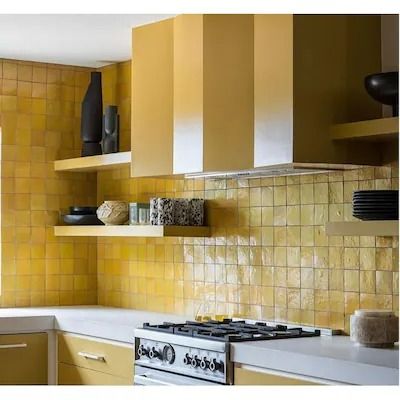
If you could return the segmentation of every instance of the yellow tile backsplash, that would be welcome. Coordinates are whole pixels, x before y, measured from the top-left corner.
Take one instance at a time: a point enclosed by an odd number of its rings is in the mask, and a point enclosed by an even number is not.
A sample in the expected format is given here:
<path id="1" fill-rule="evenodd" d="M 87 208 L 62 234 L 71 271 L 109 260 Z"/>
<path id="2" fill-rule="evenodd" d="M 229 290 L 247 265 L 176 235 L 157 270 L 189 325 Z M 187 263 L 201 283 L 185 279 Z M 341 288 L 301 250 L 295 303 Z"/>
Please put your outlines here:
<path id="1" fill-rule="evenodd" d="M 334 214 L 336 221 L 349 219 L 340 212 L 344 206 L 344 183 L 357 188 L 361 176 L 369 175 L 371 187 L 376 187 L 375 172 L 397 179 L 397 167 L 382 168 L 369 168 L 351 172 L 352 181 L 344 181 L 350 173 L 343 172 L 296 177 L 286 179 L 214 180 L 130 179 L 128 168 L 100 173 L 98 177 L 98 200 L 121 199 L 128 201 L 146 201 L 153 196 L 190 197 L 203 197 L 207 199 L 208 220 L 212 228 L 212 238 L 129 238 L 124 239 L 102 238 L 98 240 L 98 288 L 99 304 L 185 314 L 223 315 L 272 319 L 284 322 L 311 324 L 348 330 L 349 315 L 357 308 L 368 307 L 398 310 L 398 238 L 354 237 L 328 237 L 325 233 L 325 223 Z"/>
<path id="2" fill-rule="evenodd" d="M 59 211 L 73 204 L 96 204 L 96 178 L 94 174 L 70 174 L 54 173 L 53 160 L 80 156 L 80 104 L 90 78 L 90 69 L 83 68 L 0 59 L 0 117 L 1 139 L 1 276 L 0 307 L 23 306 L 97 304 L 96 240 L 92 238 L 56 238 L 53 234 L 53 227 L 59 220 Z"/>

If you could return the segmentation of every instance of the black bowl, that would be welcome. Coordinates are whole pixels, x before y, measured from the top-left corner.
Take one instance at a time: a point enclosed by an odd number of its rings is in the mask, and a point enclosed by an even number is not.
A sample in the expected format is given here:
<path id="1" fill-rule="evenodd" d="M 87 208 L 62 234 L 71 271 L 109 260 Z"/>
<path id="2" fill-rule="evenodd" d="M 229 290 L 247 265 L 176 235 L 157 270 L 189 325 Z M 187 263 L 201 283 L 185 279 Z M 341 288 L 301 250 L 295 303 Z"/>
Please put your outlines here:
<path id="1" fill-rule="evenodd" d="M 369 95 L 375 100 L 383 104 L 390 105 L 393 107 L 393 116 L 398 116 L 398 71 L 393 72 L 389 72 L 372 74 L 367 76 L 364 81 L 365 87 Z"/>
<path id="2" fill-rule="evenodd" d="M 96 215 L 97 206 L 72 206 L 70 207 L 69 207 L 71 216 L 72 215 Z"/>

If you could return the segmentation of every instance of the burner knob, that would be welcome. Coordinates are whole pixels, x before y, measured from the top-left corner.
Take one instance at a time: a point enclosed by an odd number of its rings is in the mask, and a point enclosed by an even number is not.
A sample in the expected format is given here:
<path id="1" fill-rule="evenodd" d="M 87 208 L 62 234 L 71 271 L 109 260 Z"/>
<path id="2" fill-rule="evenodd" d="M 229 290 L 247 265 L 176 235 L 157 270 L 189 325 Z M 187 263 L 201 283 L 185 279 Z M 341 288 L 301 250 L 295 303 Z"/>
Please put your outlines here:
<path id="1" fill-rule="evenodd" d="M 151 347 L 153 348 L 149 351 L 149 358 L 153 359 L 154 358 L 160 358 L 160 359 L 162 358 L 161 354 L 157 349 L 156 351 L 155 347 Z"/>
<path id="2" fill-rule="evenodd" d="M 198 367 L 200 364 L 200 360 L 196 355 L 192 358 L 191 362 L 191 366 L 194 368 Z"/>
<path id="3" fill-rule="evenodd" d="M 149 350 L 142 345 L 140 345 L 137 351 L 137 353 L 139 357 L 144 356 L 149 354 Z"/>
<path id="4" fill-rule="evenodd" d="M 209 369 L 213 372 L 215 371 L 219 371 L 224 372 L 224 363 L 222 362 L 218 362 L 215 358 L 213 359 L 212 359 L 209 365 Z"/>
<path id="5" fill-rule="evenodd" d="M 184 356 L 183 363 L 186 365 L 191 365 L 191 363 L 192 359 L 188 353 L 186 353 L 185 358 Z"/>
<path id="6" fill-rule="evenodd" d="M 204 370 L 206 370 L 209 366 L 210 362 L 208 361 L 206 357 L 203 357 L 203 358 L 200 363 L 200 368 Z"/>

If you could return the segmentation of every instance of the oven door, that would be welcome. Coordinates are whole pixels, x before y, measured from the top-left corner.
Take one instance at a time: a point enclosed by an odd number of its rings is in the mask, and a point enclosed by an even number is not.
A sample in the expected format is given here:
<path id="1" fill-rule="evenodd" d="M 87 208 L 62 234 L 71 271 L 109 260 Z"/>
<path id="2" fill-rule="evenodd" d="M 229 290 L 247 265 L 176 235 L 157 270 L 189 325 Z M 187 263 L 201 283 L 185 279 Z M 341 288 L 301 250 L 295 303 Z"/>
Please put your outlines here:
<path id="1" fill-rule="evenodd" d="M 135 366 L 134 385 L 149 386 L 160 385 L 165 386 L 186 385 L 184 386 L 201 385 L 220 385 L 215 382 L 205 381 L 200 379 L 167 372 L 149 368 L 140 366 Z"/>

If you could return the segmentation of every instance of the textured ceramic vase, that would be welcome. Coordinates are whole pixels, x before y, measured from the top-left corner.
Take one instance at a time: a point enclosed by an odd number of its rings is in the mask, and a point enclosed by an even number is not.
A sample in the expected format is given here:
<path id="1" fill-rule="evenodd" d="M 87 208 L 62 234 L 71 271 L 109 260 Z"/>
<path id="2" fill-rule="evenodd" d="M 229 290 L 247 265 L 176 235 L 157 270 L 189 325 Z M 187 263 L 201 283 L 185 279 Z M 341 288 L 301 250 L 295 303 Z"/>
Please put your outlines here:
<path id="1" fill-rule="evenodd" d="M 105 113 L 103 119 L 103 134 L 102 143 L 103 153 L 105 154 L 119 152 L 119 120 L 118 109 L 116 105 L 111 105 L 106 107 Z"/>
<path id="2" fill-rule="evenodd" d="M 354 314 L 350 316 L 350 336 L 351 340 L 365 347 L 379 347 L 377 348 L 393 347 L 394 343 L 399 340 L 399 320 L 392 311 L 382 310 L 355 310 Z"/>
<path id="3" fill-rule="evenodd" d="M 81 137 L 83 142 L 81 156 L 87 156 L 98 155 L 102 154 L 101 142 L 102 138 L 102 93 L 101 72 L 91 72 L 91 80 L 89 86 L 82 102 L 81 115 Z"/>
<path id="4" fill-rule="evenodd" d="M 99 220 L 100 220 L 106 225 L 123 225 L 128 222 L 129 214 L 129 208 L 127 202 L 119 201 L 106 201 L 98 208 L 96 213 Z"/>

